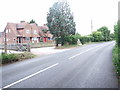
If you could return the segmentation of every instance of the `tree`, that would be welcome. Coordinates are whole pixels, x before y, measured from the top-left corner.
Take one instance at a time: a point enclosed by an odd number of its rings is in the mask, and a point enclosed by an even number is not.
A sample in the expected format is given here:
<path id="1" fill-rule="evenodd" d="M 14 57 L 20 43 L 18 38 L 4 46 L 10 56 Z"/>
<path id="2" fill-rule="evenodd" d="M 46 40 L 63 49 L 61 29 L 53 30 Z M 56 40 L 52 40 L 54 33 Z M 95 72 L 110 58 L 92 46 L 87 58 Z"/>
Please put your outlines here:
<path id="1" fill-rule="evenodd" d="M 32 19 L 29 23 L 31 24 L 32 23 L 36 23 L 34 24 L 39 25 L 35 22 L 36 21 Z"/>
<path id="2" fill-rule="evenodd" d="M 57 2 L 55 3 L 54 3 L 52 7 L 49 9 L 49 13 L 47 15 L 47 26 L 48 26 L 50 31 L 56 39 L 55 38 L 56 42 L 56 46 L 58 46 L 59 43 L 61 43 L 63 47 L 65 41 L 64 38 L 65 37 L 69 35 L 74 35 L 76 30 L 75 27 L 76 26 L 74 20 L 73 14 L 71 12 L 69 5 L 68 6 L 67 2 Z"/>
<path id="3" fill-rule="evenodd" d="M 98 42 L 102 40 L 103 38 L 102 32 L 98 31 L 92 33 L 94 38 L 95 43 L 97 41 Z"/>
<path id="4" fill-rule="evenodd" d="M 112 33 L 110 35 L 110 40 L 114 40 L 115 39 L 115 35 L 116 34 Z"/>
<path id="5" fill-rule="evenodd" d="M 102 32 L 103 37 L 103 41 L 109 41 L 110 39 L 110 30 L 107 30 L 109 29 L 105 26 L 102 27 L 97 30 L 98 31 Z"/>

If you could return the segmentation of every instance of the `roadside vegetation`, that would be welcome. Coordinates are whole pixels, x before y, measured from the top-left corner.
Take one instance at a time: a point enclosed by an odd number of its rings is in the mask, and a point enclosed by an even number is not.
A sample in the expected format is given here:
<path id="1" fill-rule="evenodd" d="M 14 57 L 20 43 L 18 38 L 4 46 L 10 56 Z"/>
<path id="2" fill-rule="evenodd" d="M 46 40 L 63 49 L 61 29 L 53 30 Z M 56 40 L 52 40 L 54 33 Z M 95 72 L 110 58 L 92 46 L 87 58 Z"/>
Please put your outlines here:
<path id="1" fill-rule="evenodd" d="M 48 13 L 47 16 L 47 26 L 48 26 L 50 31 L 53 35 L 55 39 L 56 43 L 56 47 L 58 47 L 60 43 L 62 45 L 60 46 L 73 45 L 77 45 L 78 40 L 79 40 L 81 44 L 85 44 L 90 42 L 94 42 L 109 41 L 114 39 L 114 34 L 111 34 L 109 29 L 105 26 L 104 26 L 100 28 L 96 31 L 89 35 L 83 36 L 82 36 L 78 33 L 76 33 L 76 29 L 75 27 L 76 25 L 74 21 L 74 17 L 72 12 L 71 12 L 69 4 L 66 2 L 56 2 L 56 4 L 55 2 L 51 8 L 50 8 Z"/>
<path id="2" fill-rule="evenodd" d="M 115 66 L 116 71 L 120 79 L 120 19 L 117 24 L 118 25 L 114 25 L 114 30 L 115 36 L 116 44 L 113 50 L 113 62 Z"/>
<path id="3" fill-rule="evenodd" d="M 5 64 L 14 62 L 19 61 L 26 59 L 34 58 L 35 56 L 35 55 L 29 52 L 26 52 L 17 54 L 13 53 L 12 54 L 4 53 L 0 54 L 0 55 L 1 60 L 0 58 L 1 61 L 0 62 L 2 63 L 0 64 Z"/>

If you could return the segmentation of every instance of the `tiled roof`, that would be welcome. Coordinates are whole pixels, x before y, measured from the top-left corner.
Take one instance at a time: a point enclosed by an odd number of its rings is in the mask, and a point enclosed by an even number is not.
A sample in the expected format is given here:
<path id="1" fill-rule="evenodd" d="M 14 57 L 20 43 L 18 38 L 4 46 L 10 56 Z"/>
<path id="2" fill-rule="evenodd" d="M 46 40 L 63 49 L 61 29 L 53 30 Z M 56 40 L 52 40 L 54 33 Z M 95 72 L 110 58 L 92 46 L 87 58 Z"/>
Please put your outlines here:
<path id="1" fill-rule="evenodd" d="M 40 27 L 42 26 L 38 26 L 40 36 L 42 37 L 46 37 L 42 30 L 44 30 Z"/>
<path id="2" fill-rule="evenodd" d="M 17 36 L 19 35 L 18 31 L 16 29 L 16 23 L 7 23 L 7 28 L 8 28 L 12 29 L 13 33 Z"/>
<path id="3" fill-rule="evenodd" d="M 20 23 L 16 24 L 16 28 L 19 28 L 17 29 L 21 28 L 25 28 L 25 25 L 28 23 L 23 22 L 25 23 Z"/>
<path id="4" fill-rule="evenodd" d="M 33 30 L 39 30 L 39 34 L 41 37 L 45 37 L 50 36 L 50 32 L 49 34 L 47 34 L 42 31 L 43 29 L 47 29 L 48 31 L 48 27 L 46 25 L 42 26 L 38 26 L 34 23 L 28 24 L 30 23 L 24 22 L 20 22 L 22 23 L 7 23 L 7 25 L 6 30 L 8 28 L 12 29 L 13 33 L 17 36 L 22 36 L 23 34 L 24 33 L 20 30 L 25 30 L 23 29 L 27 27 L 26 26 L 31 28 Z"/>

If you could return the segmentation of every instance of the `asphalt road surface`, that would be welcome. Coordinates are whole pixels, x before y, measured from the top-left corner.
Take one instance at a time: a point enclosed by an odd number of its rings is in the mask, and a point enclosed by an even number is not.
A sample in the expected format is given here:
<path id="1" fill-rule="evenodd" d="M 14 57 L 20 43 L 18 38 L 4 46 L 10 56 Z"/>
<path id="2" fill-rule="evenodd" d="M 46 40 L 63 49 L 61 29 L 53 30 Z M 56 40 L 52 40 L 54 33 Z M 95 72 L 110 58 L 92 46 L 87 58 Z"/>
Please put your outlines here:
<path id="1" fill-rule="evenodd" d="M 115 44 L 115 42 L 107 42 L 103 43 L 91 44 L 78 47 L 73 49 L 58 53 L 45 56 L 39 57 L 32 59 L 15 63 L 7 65 L 0 67 L 0 70 L 2 67 L 2 88 L 118 88 L 118 81 L 115 73 L 113 64 L 112 63 L 112 50 Z"/>

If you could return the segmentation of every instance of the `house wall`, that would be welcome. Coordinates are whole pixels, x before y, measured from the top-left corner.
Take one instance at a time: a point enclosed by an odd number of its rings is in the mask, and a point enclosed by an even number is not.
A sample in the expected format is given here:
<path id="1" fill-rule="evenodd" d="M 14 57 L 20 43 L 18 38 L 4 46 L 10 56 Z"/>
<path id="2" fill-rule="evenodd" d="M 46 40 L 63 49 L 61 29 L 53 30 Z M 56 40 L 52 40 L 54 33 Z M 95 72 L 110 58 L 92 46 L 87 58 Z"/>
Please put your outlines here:
<path id="1" fill-rule="evenodd" d="M 6 39 L 7 43 L 16 43 L 17 38 L 16 37 L 15 33 L 14 33 L 12 28 L 8 25 L 7 24 L 6 31 Z M 3 41 L 4 43 L 5 40 L 5 36 Z"/>
<path id="2" fill-rule="evenodd" d="M 31 28 L 29 24 L 26 24 L 25 28 L 23 30 L 23 35 L 21 36 L 26 37 L 32 37 L 32 35 Z"/>
<path id="3" fill-rule="evenodd" d="M 42 41 L 45 42 L 49 41 L 48 36 L 43 33 L 41 28 L 35 24 L 33 24 L 25 23 L 25 27 L 23 29 L 21 28 L 16 29 L 18 28 L 15 26 L 20 24 L 12 23 L 8 23 L 6 27 L 6 39 L 7 43 L 38 43 Z M 0 37 L 0 42 L 2 42 L 3 41 L 4 43 L 4 38 L 5 37 L 1 38 Z M 41 31 L 43 35 L 41 36 L 40 32 L 41 34 Z"/>

